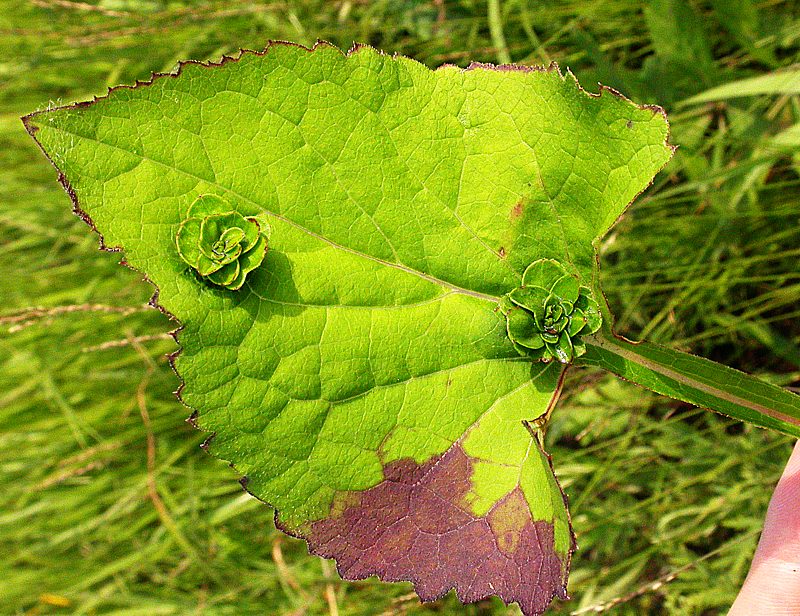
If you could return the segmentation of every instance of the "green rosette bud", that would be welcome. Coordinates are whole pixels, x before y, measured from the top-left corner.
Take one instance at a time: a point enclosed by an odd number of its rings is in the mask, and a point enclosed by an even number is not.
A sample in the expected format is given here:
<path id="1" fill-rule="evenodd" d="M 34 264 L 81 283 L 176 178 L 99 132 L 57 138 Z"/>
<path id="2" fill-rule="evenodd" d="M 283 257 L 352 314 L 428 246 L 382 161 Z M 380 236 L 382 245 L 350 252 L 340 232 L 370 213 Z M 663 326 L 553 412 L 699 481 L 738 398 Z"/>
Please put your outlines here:
<path id="1" fill-rule="evenodd" d="M 267 252 L 269 226 L 255 218 L 245 217 L 238 212 L 225 200 L 215 195 L 202 195 L 196 199 L 189 209 L 188 216 L 180 225 L 176 238 L 177 249 L 180 257 L 202 277 L 215 285 L 231 290 L 238 290 L 243 286 L 247 274 L 261 265 Z"/>
<path id="2" fill-rule="evenodd" d="M 600 328 L 602 321 L 600 310 L 589 289 L 580 285 L 578 277 L 569 273 L 556 260 L 542 259 L 530 264 L 523 275 L 522 285 L 508 293 L 502 305 L 507 321 L 507 331 L 509 337 L 520 354 L 548 362 L 555 360 L 567 364 L 587 351 L 581 337 L 595 332 Z"/>

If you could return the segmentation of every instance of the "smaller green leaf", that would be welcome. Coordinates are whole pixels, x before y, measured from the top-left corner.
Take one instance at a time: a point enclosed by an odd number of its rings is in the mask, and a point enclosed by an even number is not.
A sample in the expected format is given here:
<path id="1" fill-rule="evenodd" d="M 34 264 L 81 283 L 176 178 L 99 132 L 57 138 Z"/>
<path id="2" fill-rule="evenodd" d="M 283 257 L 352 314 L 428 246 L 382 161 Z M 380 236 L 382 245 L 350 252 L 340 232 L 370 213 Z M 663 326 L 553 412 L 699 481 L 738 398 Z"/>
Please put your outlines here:
<path id="1" fill-rule="evenodd" d="M 545 318 L 551 325 L 562 318 L 564 315 L 564 309 L 561 304 L 559 298 L 555 296 L 550 296 L 547 301 L 545 311 Z"/>
<path id="2" fill-rule="evenodd" d="M 570 319 L 570 323 L 567 332 L 570 337 L 577 336 L 587 324 L 588 320 L 583 311 L 576 308 L 572 313 Z"/>
<path id="3" fill-rule="evenodd" d="M 549 292 L 544 288 L 537 286 L 525 286 L 513 290 L 508 297 L 517 305 L 526 309 L 542 318 L 544 317 L 544 313 L 545 303 L 549 296 Z"/>
<path id="4" fill-rule="evenodd" d="M 234 261 L 225 265 L 221 268 L 208 276 L 209 281 L 221 286 L 226 286 L 230 285 L 236 281 L 240 273 L 240 266 L 238 261 Z"/>
<path id="5" fill-rule="evenodd" d="M 554 348 L 556 359 L 564 364 L 571 363 L 574 357 L 574 350 L 571 338 L 567 335 L 561 334 Z"/>
<path id="6" fill-rule="evenodd" d="M 515 308 L 509 312 L 507 320 L 507 329 L 510 339 L 520 345 L 529 349 L 538 349 L 544 347 L 544 342 L 541 337 L 535 322 L 531 314 L 525 310 L 520 308 Z"/>
<path id="7" fill-rule="evenodd" d="M 559 338 L 559 334 L 546 331 L 541 333 L 541 338 L 547 343 L 552 344 L 556 344 Z"/>
<path id="8" fill-rule="evenodd" d="M 565 313 L 553 324 L 553 328 L 558 332 L 562 332 L 566 329 L 570 322 L 569 318 Z"/>
<path id="9" fill-rule="evenodd" d="M 526 269 L 523 275 L 523 287 L 538 286 L 546 289 L 550 289 L 556 281 L 567 273 L 563 267 L 556 261 L 551 259 L 540 259 L 530 264 Z"/>
<path id="10" fill-rule="evenodd" d="M 232 245 L 240 243 L 243 238 L 244 240 L 244 232 L 241 228 L 237 227 L 227 228 L 220 236 L 220 241 L 225 243 L 227 245 Z"/>
<path id="11" fill-rule="evenodd" d="M 198 270 L 198 262 L 200 255 L 200 251 L 199 247 L 200 241 L 201 218 L 189 218 L 183 222 L 179 228 L 176 241 L 178 252 L 182 259 L 187 263 Z"/>
<path id="12" fill-rule="evenodd" d="M 257 220 L 249 217 L 250 218 L 246 218 L 246 224 L 244 228 L 245 236 L 242 241 L 243 250 L 245 252 L 253 247 L 260 237 L 261 230 L 261 226 Z M 268 230 L 268 225 L 266 225 L 266 226 Z"/>
<path id="13" fill-rule="evenodd" d="M 212 259 L 201 253 L 200 253 L 198 258 L 196 270 L 201 276 L 206 277 L 221 269 L 225 264 Z M 199 251 L 199 244 L 198 249 Z"/>
<path id="14" fill-rule="evenodd" d="M 587 335 L 595 332 L 599 330 L 602 324 L 602 315 L 599 306 L 595 300 L 589 295 L 590 291 L 583 286 L 579 297 L 575 304 L 575 308 L 581 311 L 587 320 L 586 326 L 579 332 L 582 335 Z"/>
<path id="15" fill-rule="evenodd" d="M 227 201 L 216 195 L 206 194 L 198 197 L 191 205 L 188 213 L 188 217 L 193 218 L 198 218 L 202 219 L 208 216 L 216 214 L 221 214 L 232 210 L 231 206 Z"/>
<path id="16" fill-rule="evenodd" d="M 226 231 L 236 229 L 244 236 L 243 228 L 248 225 L 246 220 L 240 213 L 231 211 L 224 213 L 211 215 L 204 218 L 201 225 L 200 248 L 203 253 L 208 257 L 212 259 L 217 258 L 220 253 L 220 242 L 223 241 L 223 235 Z"/>
<path id="17" fill-rule="evenodd" d="M 263 234 L 259 234 L 254 245 L 239 257 L 239 262 L 243 276 L 247 274 L 259 266 L 263 261 L 268 248 L 268 244 L 267 237 Z"/>
<path id="18" fill-rule="evenodd" d="M 236 245 L 240 244 L 245 237 L 245 233 L 243 229 L 238 227 L 232 227 L 224 231 L 220 237 L 219 241 L 227 247 L 233 247 Z"/>
<path id="19" fill-rule="evenodd" d="M 565 275 L 558 279 L 552 286 L 550 292 L 560 300 L 564 300 L 572 304 L 576 301 L 579 295 L 579 283 L 576 277 L 569 275 Z"/>

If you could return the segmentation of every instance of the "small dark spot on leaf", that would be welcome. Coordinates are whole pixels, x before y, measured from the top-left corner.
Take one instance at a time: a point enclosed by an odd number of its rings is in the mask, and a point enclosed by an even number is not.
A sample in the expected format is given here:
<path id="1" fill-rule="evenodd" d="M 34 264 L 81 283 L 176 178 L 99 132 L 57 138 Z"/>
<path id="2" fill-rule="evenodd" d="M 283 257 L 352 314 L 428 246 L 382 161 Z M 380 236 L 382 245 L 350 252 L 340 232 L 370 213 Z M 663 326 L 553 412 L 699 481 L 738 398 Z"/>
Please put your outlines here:
<path id="1" fill-rule="evenodd" d="M 514 206 L 511 211 L 511 216 L 512 220 L 518 219 L 522 214 L 524 210 L 524 200 L 520 199 Z"/>
<path id="2" fill-rule="evenodd" d="M 505 258 L 506 254 L 504 247 L 501 246 L 498 251 L 498 253 L 501 258 Z"/>
<path id="3" fill-rule="evenodd" d="M 633 128 L 633 122 L 630 120 L 629 119 L 626 123 L 626 128 L 631 129 Z"/>

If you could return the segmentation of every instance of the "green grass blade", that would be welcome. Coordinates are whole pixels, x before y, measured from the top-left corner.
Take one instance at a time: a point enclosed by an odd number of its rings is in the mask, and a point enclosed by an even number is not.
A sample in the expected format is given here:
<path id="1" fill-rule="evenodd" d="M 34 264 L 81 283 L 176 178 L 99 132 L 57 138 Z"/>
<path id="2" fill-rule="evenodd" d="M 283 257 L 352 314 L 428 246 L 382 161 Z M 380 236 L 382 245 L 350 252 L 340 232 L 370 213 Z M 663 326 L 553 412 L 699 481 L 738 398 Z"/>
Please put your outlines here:
<path id="1" fill-rule="evenodd" d="M 598 366 L 653 391 L 763 427 L 773 429 L 800 438 L 800 396 L 747 374 L 709 360 L 647 342 L 634 343 L 607 333 L 601 333 L 586 340 L 587 352 L 580 363 Z"/>
<path id="2" fill-rule="evenodd" d="M 756 95 L 795 94 L 800 93 L 800 70 L 784 70 L 754 77 L 730 82 L 713 88 L 685 100 L 680 103 L 685 105 L 702 103 Z"/>

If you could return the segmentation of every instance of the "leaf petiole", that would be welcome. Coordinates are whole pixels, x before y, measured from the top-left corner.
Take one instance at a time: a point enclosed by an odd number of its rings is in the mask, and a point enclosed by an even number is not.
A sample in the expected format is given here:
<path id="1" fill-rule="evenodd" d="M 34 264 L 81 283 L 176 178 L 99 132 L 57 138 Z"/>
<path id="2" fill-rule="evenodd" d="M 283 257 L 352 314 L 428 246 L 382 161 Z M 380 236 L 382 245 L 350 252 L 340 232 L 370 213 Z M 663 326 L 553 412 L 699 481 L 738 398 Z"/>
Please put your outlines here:
<path id="1" fill-rule="evenodd" d="M 587 351 L 576 363 L 601 367 L 625 379 L 658 393 L 767 428 L 771 428 L 792 436 L 800 437 L 800 396 L 782 388 L 740 371 L 694 355 L 646 342 L 631 342 L 605 329 L 584 339 Z"/>

